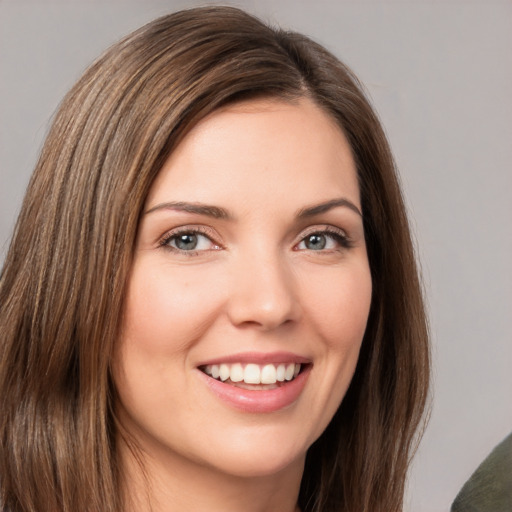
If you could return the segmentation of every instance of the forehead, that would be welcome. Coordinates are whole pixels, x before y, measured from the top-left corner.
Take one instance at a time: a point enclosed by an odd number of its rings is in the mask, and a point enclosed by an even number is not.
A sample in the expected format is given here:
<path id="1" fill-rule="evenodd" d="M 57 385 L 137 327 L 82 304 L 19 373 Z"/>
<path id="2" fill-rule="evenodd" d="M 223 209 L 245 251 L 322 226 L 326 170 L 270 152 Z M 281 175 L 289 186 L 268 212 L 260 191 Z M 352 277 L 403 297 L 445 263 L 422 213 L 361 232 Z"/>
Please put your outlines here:
<path id="1" fill-rule="evenodd" d="M 333 119 L 309 99 L 303 98 L 293 102 L 274 99 L 262 99 L 246 101 L 227 106 L 214 112 L 198 123 L 184 138 L 166 161 L 151 188 L 148 200 L 148 205 L 167 200 L 222 201 L 236 202 L 236 197 L 260 195 L 260 199 L 277 200 L 282 196 L 293 193 L 298 201 L 308 202 L 313 195 L 315 200 L 329 199 L 334 195 L 346 195 L 358 205 L 359 195 L 356 171 L 351 149 L 341 129 Z"/>

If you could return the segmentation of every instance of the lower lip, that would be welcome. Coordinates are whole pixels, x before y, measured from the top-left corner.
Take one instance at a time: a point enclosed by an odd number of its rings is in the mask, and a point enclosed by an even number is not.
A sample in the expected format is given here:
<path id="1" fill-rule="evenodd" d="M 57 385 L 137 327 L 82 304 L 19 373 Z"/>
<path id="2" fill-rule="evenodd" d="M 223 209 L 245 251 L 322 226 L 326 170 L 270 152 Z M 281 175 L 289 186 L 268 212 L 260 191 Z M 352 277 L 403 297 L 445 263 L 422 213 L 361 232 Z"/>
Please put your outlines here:
<path id="1" fill-rule="evenodd" d="M 198 371 L 214 394 L 230 406 L 245 412 L 254 413 L 269 413 L 281 410 L 293 404 L 299 397 L 306 383 L 311 367 L 309 364 L 296 378 L 273 389 L 255 390 L 243 389 L 223 382 L 210 377 L 199 370 Z"/>

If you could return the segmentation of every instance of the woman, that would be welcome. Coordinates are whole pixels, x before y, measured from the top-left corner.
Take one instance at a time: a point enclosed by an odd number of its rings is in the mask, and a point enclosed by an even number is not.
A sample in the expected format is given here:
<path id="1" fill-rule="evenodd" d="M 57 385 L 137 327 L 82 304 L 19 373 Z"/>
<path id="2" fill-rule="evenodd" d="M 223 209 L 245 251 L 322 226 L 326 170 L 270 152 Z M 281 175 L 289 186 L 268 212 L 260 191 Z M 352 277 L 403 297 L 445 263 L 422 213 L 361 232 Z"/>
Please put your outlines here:
<path id="1" fill-rule="evenodd" d="M 3 511 L 225 510 L 382 511 L 401 510 L 406 472 L 426 399 L 429 372 L 428 337 L 420 286 L 405 211 L 389 148 L 380 126 L 354 75 L 327 51 L 304 36 L 273 29 L 234 7 L 211 7 L 179 12 L 152 22 L 115 45 L 90 67 L 64 100 L 48 136 L 26 196 L 0 282 L 2 353 L 0 381 L 2 418 L 1 495 Z"/>

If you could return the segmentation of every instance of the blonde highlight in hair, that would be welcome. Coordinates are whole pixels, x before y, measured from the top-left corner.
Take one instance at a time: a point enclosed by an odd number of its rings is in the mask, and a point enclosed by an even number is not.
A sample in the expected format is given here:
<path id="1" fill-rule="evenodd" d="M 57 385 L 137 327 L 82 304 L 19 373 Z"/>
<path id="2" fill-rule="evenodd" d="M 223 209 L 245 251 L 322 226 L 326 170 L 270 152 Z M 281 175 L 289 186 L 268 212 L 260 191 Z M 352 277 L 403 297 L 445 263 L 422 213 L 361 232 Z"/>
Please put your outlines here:
<path id="1" fill-rule="evenodd" d="M 126 286 L 139 219 L 150 185 L 173 149 L 198 121 L 222 105 L 250 98 L 273 97 L 290 100 L 307 95 L 338 123 L 351 145 L 358 171 L 368 251 L 374 289 L 370 316 L 356 373 L 347 395 L 327 429 L 309 450 L 300 495 L 302 512 L 401 511 L 406 473 L 414 440 L 426 402 L 429 377 L 428 333 L 419 278 L 402 196 L 386 137 L 355 76 L 326 50 L 303 35 L 271 28 L 240 10 L 227 7 L 209 7 L 177 12 L 153 21 L 114 45 L 87 70 L 59 107 L 28 189 L 0 279 L 0 330 L 2 334 L 0 362 L 0 506 L 8 512 L 64 511 L 120 512 L 122 505 L 116 445 L 115 391 L 110 374 L 111 357 L 118 334 Z"/>

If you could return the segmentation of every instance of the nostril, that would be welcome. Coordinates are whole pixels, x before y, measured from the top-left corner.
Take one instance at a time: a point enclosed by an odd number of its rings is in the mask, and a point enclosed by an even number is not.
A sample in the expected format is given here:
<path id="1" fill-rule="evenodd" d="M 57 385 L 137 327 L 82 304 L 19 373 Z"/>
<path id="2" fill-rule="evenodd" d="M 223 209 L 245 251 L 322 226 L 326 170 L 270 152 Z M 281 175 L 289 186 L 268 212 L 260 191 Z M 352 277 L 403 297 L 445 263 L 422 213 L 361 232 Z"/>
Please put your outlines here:
<path id="1" fill-rule="evenodd" d="M 228 314 L 232 323 L 238 327 L 255 328 L 266 330 L 274 329 L 286 325 L 291 325 L 299 319 L 300 315 L 300 308 L 298 303 L 293 295 L 286 295 L 282 294 L 274 297 L 269 296 L 271 292 L 267 293 L 266 297 L 257 294 L 251 295 L 248 289 L 243 292 L 235 295 L 237 296 L 231 298 Z"/>
<path id="2" fill-rule="evenodd" d="M 229 316 L 232 323 L 238 327 L 257 328 L 265 330 L 274 329 L 284 324 L 290 324 L 297 320 L 300 315 L 299 298 L 295 274 L 279 252 L 273 253 L 269 249 L 269 244 L 259 240 L 245 250 L 239 256 L 231 269 L 231 284 L 229 298 Z"/>

